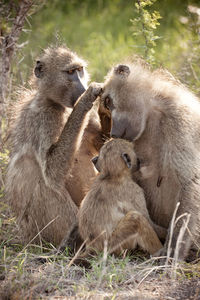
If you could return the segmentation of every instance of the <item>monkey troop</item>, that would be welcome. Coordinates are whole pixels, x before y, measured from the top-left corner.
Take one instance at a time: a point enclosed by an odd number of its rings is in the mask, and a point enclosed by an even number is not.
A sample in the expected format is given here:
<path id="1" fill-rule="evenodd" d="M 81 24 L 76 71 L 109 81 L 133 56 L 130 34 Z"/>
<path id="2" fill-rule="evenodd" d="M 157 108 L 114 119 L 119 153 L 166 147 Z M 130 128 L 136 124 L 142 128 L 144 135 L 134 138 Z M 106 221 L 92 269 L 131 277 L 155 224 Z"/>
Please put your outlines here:
<path id="1" fill-rule="evenodd" d="M 200 105 L 197 98 L 168 73 L 162 70 L 151 71 L 147 66 L 138 62 L 115 66 L 108 74 L 103 86 L 94 82 L 86 91 L 88 78 L 85 62 L 66 47 L 47 48 L 37 61 L 34 71 L 35 77 L 35 90 L 21 94 L 21 100 L 17 103 L 10 130 L 11 152 L 6 181 L 6 191 L 9 202 L 17 218 L 24 242 L 45 240 L 58 245 L 69 233 L 77 222 L 77 213 L 80 233 L 86 244 L 86 254 L 93 250 L 103 250 L 105 240 L 108 240 L 109 251 L 119 254 L 123 249 L 132 249 L 138 244 L 149 253 L 153 253 L 162 247 L 158 238 L 164 240 L 176 206 L 180 202 L 177 212 L 178 221 L 173 231 L 170 256 L 174 256 L 176 245 L 179 250 L 179 259 L 185 259 L 191 247 L 198 244 L 200 239 Z M 185 213 L 191 216 L 181 244 L 177 246 L 176 244 Z M 96 172 L 91 162 L 92 157 L 98 154 L 100 149 L 99 158 L 93 160 L 100 173 L 95 180 Z M 169 237 L 168 232 L 164 247 L 159 253 L 165 256 Z M 123 138 L 110 141 L 101 148 L 110 132 L 113 138 Z M 98 105 L 92 105 L 99 95 L 101 99 Z M 137 168 L 137 157 L 140 162 L 140 168 Z"/>

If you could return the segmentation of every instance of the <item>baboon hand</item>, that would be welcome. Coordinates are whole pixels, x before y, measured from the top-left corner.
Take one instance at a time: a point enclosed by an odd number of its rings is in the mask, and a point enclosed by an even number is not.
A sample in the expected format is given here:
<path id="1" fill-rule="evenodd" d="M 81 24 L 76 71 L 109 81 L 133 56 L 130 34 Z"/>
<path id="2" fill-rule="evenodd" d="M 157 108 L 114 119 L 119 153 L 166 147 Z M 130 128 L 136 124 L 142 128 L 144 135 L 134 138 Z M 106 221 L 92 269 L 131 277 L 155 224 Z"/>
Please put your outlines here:
<path id="1" fill-rule="evenodd" d="M 88 90 L 88 94 L 89 92 L 92 98 L 92 95 L 94 100 L 93 101 L 99 96 L 100 96 L 103 90 L 102 89 L 103 85 L 102 83 L 92 82 L 89 86 L 87 92 Z"/>
<path id="2" fill-rule="evenodd" d="M 92 82 L 89 86 L 88 88 L 82 96 L 82 100 L 84 103 L 85 108 L 90 109 L 91 109 L 92 106 L 97 97 L 101 95 L 102 91 L 102 88 L 103 84 L 94 82 Z"/>

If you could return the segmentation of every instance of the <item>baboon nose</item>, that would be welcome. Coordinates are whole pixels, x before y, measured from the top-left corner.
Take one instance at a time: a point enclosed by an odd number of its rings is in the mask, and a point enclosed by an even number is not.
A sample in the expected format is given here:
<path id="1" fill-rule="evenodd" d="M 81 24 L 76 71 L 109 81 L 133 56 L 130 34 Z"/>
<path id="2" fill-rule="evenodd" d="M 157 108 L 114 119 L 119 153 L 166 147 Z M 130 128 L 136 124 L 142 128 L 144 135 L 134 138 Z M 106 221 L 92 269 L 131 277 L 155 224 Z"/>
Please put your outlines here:
<path id="1" fill-rule="evenodd" d="M 92 161 L 92 162 L 95 166 L 98 160 L 98 156 L 97 156 L 93 158 Z"/>

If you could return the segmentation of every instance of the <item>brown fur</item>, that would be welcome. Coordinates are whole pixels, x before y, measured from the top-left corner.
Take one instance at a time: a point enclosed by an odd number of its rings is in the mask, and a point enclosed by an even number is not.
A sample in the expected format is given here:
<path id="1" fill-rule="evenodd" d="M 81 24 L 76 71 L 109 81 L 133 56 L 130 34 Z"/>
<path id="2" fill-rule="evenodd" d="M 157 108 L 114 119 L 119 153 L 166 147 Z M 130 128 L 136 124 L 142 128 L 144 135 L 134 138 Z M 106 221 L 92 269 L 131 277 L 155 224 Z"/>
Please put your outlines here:
<path id="1" fill-rule="evenodd" d="M 6 187 L 8 199 L 15 214 L 25 242 L 29 242 L 33 238 L 41 231 L 39 237 L 58 245 L 73 225 L 76 220 L 78 209 L 75 203 L 79 204 L 81 198 L 84 194 L 78 195 L 73 200 L 73 192 L 70 188 L 67 191 L 66 184 L 67 178 L 71 176 L 70 171 L 79 174 L 72 178 L 72 182 L 79 179 L 81 175 L 74 166 L 74 160 L 76 159 L 77 151 L 81 152 L 80 157 L 84 154 L 84 147 L 90 147 L 92 138 L 100 135 L 100 127 L 98 121 L 95 125 L 95 118 L 92 126 L 87 125 L 88 112 L 92 107 L 93 103 L 101 90 L 99 84 L 94 84 L 80 97 L 71 114 L 72 101 L 73 92 L 77 94 L 77 89 L 73 82 L 69 81 L 64 69 L 73 67 L 78 68 L 84 66 L 84 62 L 68 49 L 63 47 L 46 49 L 39 62 L 37 62 L 36 68 L 42 64 L 42 68 L 35 71 L 37 73 L 42 70 L 41 78 L 37 78 L 35 84 L 37 89 L 26 97 L 20 96 L 25 98 L 17 107 L 16 115 L 11 130 L 11 138 L 12 148 L 10 161 L 7 173 L 7 182 Z M 95 175 L 94 169 L 91 163 L 85 169 L 83 174 Z M 82 135 L 88 135 L 88 144 L 82 142 Z M 78 186 L 80 182 L 75 182 L 74 189 Z M 85 75 L 84 80 L 87 81 L 87 74 L 85 70 Z M 87 130 L 84 134 L 84 129 L 87 126 Z M 81 182 L 81 188 L 85 184 Z M 79 151 L 80 143 L 82 148 Z M 93 151 L 89 154 L 93 156 Z"/>
<path id="2" fill-rule="evenodd" d="M 118 65 L 108 74 L 101 100 L 109 105 L 112 117 L 112 126 L 111 135 L 117 137 L 122 137 L 126 139 L 134 141 L 135 151 L 141 162 L 141 169 L 136 175 L 136 179 L 144 190 L 148 210 L 153 221 L 168 230 L 177 202 L 181 202 L 177 212 L 177 218 L 184 213 L 188 213 L 191 215 L 189 224 L 179 249 L 179 258 L 184 259 L 187 255 L 188 251 L 192 245 L 200 240 L 200 105 L 197 98 L 167 72 L 163 70 L 158 70 L 151 72 L 148 68 L 136 63 L 137 64 Z M 173 256 L 179 231 L 183 223 L 184 217 L 178 221 L 174 230 L 171 247 L 172 247 L 171 255 Z M 162 254 L 166 255 L 167 244 L 169 240 L 169 234 L 168 236 Z M 145 177 L 141 172 L 145 170 Z"/>
<path id="3" fill-rule="evenodd" d="M 99 101 L 99 105 L 98 112 L 100 119 L 102 131 L 105 137 L 108 138 L 110 137 L 110 133 L 112 124 L 111 118 L 111 114 L 109 110 L 105 108 L 105 107 L 101 101 Z"/>
<path id="4" fill-rule="evenodd" d="M 144 195 L 142 190 L 132 179 L 132 172 L 136 171 L 137 165 L 137 159 L 133 149 L 133 144 L 123 140 L 117 139 L 107 143 L 101 148 L 99 157 L 96 166 L 100 173 L 94 182 L 90 190 L 82 202 L 79 211 L 79 230 L 82 237 L 86 242 L 87 252 L 91 252 L 91 249 L 98 251 L 103 251 L 106 239 L 108 242 L 108 247 L 109 251 L 118 254 L 125 249 L 134 249 L 137 244 L 145 250 L 152 254 L 159 250 L 162 246 L 151 224 L 151 221 L 146 206 Z M 124 159 L 124 154 L 128 161 Z"/>

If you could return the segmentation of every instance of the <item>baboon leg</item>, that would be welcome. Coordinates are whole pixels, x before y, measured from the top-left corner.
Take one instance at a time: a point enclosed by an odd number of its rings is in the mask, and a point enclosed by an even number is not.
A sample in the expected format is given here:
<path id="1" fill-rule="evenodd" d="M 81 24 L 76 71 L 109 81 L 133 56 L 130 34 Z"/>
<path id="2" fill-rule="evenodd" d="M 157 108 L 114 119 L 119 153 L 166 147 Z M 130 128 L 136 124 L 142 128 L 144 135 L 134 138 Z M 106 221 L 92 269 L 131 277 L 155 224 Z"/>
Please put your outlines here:
<path id="1" fill-rule="evenodd" d="M 130 211 L 121 220 L 113 232 L 111 237 L 109 243 L 110 252 L 119 255 L 122 250 L 127 249 L 133 250 L 138 244 L 142 249 L 147 251 L 152 254 L 158 251 L 162 246 L 162 245 L 157 235 L 152 227 L 148 221 L 144 216 L 139 213 L 135 211 Z"/>
<path id="2" fill-rule="evenodd" d="M 72 200 L 70 196 L 66 190 L 63 190 L 61 194 L 46 187 L 38 185 L 35 189 L 33 193 L 33 198 L 29 205 L 24 212 L 19 222 L 25 238 L 25 241 L 28 242 L 35 237 L 34 242 L 36 242 L 41 238 L 56 245 L 59 245 L 62 239 L 67 233 L 76 220 L 78 211 L 78 209 Z M 38 206 L 40 210 L 38 214 Z"/>
<path id="3" fill-rule="evenodd" d="M 73 253 L 76 253 L 82 245 L 84 242 L 80 235 L 78 226 L 78 222 L 76 221 L 73 225 L 71 229 L 68 233 L 63 239 L 60 244 L 57 251 L 60 253 L 62 253 L 68 246 L 69 250 Z"/>
<path id="4" fill-rule="evenodd" d="M 151 226 L 152 226 L 156 233 L 159 239 L 164 243 L 167 236 L 168 230 L 165 228 L 154 223 L 155 222 L 150 221 Z"/>

